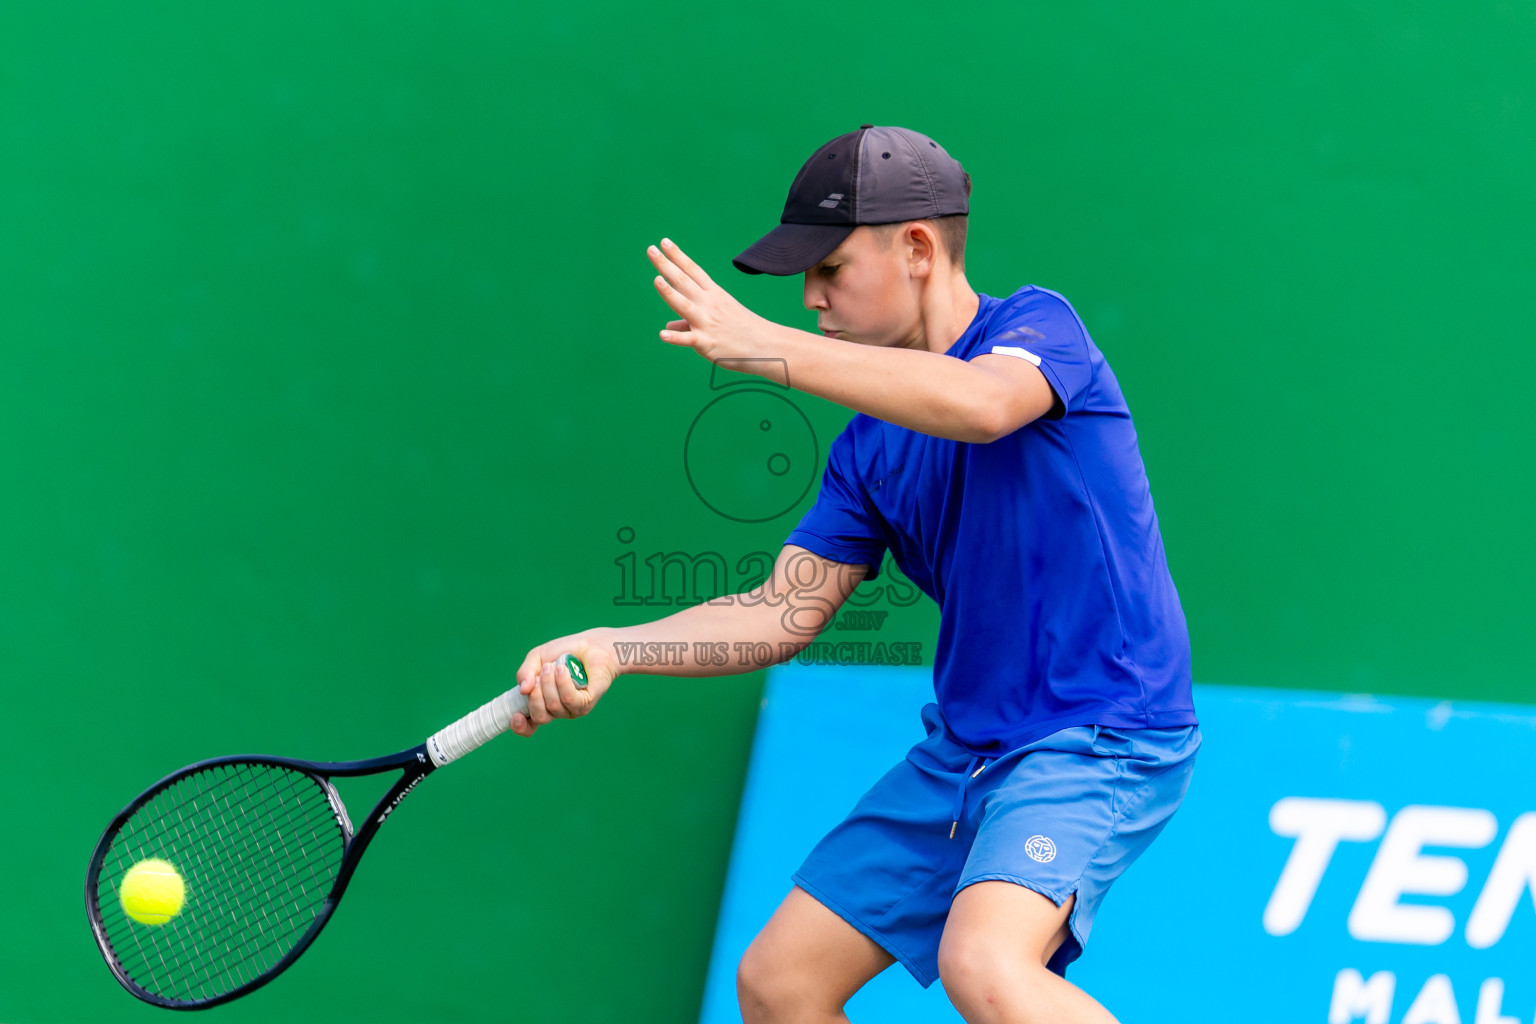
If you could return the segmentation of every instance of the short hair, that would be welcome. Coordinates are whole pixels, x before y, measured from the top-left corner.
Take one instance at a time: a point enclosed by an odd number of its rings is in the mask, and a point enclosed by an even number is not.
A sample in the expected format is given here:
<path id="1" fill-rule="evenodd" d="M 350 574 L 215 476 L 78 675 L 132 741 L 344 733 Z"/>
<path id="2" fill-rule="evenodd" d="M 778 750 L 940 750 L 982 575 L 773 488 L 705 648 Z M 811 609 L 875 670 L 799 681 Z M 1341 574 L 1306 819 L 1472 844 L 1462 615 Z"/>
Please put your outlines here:
<path id="1" fill-rule="evenodd" d="M 964 270 L 964 255 L 968 224 L 968 214 L 956 214 L 932 218 L 922 218 L 934 226 L 940 242 L 953 265 L 958 269 Z M 870 226 L 882 246 L 888 247 L 897 230 L 906 222 Z M 971 179 L 969 173 L 964 173 L 964 189 L 967 199 L 971 193 Z"/>

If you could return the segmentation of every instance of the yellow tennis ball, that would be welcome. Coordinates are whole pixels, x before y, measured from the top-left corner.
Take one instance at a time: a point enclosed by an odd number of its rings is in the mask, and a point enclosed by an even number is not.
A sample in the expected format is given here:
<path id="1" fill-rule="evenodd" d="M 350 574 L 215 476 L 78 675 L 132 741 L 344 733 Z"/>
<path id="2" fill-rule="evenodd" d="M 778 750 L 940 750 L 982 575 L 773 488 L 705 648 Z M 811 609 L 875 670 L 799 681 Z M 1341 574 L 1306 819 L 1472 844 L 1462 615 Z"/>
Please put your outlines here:
<path id="1" fill-rule="evenodd" d="M 119 891 L 119 898 L 126 914 L 139 923 L 155 926 L 163 925 L 180 913 L 185 896 L 185 882 L 174 866 L 165 860 L 154 858 L 138 862 L 124 875 Z"/>

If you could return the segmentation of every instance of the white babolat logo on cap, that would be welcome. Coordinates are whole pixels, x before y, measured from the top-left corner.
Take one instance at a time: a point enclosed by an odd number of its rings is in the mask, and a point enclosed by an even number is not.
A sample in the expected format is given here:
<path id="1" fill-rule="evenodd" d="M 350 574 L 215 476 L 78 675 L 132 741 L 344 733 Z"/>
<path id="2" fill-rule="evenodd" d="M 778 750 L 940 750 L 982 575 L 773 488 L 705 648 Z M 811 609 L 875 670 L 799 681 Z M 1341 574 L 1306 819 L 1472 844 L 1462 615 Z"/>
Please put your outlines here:
<path id="1" fill-rule="evenodd" d="M 838 193 L 831 193 L 826 200 L 821 201 L 818 205 L 823 208 L 835 208 L 844 197 L 844 194 Z"/>
<path id="2" fill-rule="evenodd" d="M 1036 861 L 1042 863 L 1048 863 L 1054 859 L 1057 852 L 1054 842 L 1049 838 L 1042 835 L 1035 835 L 1026 841 L 1024 848 L 1027 855 Z"/>

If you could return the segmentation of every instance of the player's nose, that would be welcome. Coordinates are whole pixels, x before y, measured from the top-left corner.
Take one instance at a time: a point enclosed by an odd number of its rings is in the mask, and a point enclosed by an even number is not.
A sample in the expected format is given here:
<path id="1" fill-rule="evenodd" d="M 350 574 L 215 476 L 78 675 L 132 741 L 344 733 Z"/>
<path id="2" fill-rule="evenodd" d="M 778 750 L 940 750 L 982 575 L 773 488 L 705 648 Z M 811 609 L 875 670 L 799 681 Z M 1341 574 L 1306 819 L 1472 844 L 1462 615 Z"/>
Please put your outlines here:
<path id="1" fill-rule="evenodd" d="M 819 311 L 827 309 L 827 303 L 824 291 L 808 273 L 805 279 L 803 293 L 803 304 L 806 309 Z"/>

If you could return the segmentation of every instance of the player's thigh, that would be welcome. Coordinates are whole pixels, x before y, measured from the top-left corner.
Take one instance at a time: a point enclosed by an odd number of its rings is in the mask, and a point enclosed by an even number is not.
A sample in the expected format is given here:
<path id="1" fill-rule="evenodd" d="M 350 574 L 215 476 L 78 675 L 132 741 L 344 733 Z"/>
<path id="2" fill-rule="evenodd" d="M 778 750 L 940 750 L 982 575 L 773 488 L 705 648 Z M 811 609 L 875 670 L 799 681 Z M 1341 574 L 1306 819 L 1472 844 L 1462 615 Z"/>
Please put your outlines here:
<path id="1" fill-rule="evenodd" d="M 940 975 L 951 988 L 963 975 L 984 974 L 1017 965 L 1046 965 L 1070 934 L 1068 924 L 1075 897 L 1069 897 L 1059 908 L 1052 900 L 1024 886 L 1007 881 L 995 880 L 972 883 L 955 896 L 940 944 L 939 955 Z"/>
<path id="2" fill-rule="evenodd" d="M 880 946 L 797 886 L 788 895 L 747 949 L 738 968 L 738 989 L 742 998 L 768 1002 L 805 1000 L 829 1009 L 841 1008 L 863 985 L 894 962 L 894 958 Z"/>

